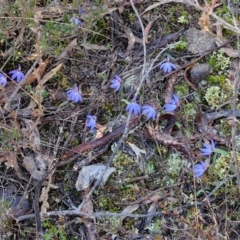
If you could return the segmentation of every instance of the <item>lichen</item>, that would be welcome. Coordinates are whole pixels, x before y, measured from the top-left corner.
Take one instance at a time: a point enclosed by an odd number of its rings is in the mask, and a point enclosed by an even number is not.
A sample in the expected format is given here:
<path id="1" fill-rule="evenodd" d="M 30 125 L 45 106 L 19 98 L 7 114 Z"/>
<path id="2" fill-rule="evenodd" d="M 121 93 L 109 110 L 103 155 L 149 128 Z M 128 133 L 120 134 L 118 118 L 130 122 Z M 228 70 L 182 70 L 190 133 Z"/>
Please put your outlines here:
<path id="1" fill-rule="evenodd" d="M 175 178 L 175 177 L 179 176 L 179 172 L 180 172 L 183 165 L 187 163 L 187 160 L 185 159 L 177 153 L 170 153 L 166 163 L 166 170 L 169 175 Z"/>
<path id="2" fill-rule="evenodd" d="M 206 100 L 208 104 L 212 109 L 216 107 L 226 101 L 227 97 L 227 96 L 224 92 L 223 93 L 221 88 L 217 86 L 213 86 L 209 88 L 208 88 L 204 97 Z"/>
<path id="3" fill-rule="evenodd" d="M 102 228 L 104 231 L 108 230 L 108 232 L 117 232 L 121 226 L 121 218 L 112 216 L 107 216 L 97 219 L 97 223 L 100 231 Z"/>
<path id="4" fill-rule="evenodd" d="M 230 67 L 231 61 L 230 57 L 228 57 L 222 52 L 224 51 L 219 50 L 214 52 L 213 53 L 208 59 L 208 63 L 213 67 L 213 70 L 219 74 L 227 75 L 227 71 Z"/>
<path id="5" fill-rule="evenodd" d="M 227 137 L 231 136 L 231 128 L 232 130 L 231 124 L 230 126 L 227 119 L 220 119 L 220 124 L 218 130 L 219 128 L 219 136 L 222 137 Z"/>
<path id="6" fill-rule="evenodd" d="M 183 166 L 187 164 L 187 160 L 183 158 L 180 154 L 176 153 L 172 153 L 167 157 L 167 161 L 165 165 L 165 174 L 161 180 L 162 185 L 171 185 L 177 182 L 178 177 L 181 170 Z"/>
<path id="7" fill-rule="evenodd" d="M 220 156 L 216 158 L 215 162 L 214 162 L 209 166 L 207 174 L 207 180 L 209 184 L 214 186 L 218 186 L 220 182 L 226 178 L 230 177 L 231 175 L 235 173 L 235 169 L 233 165 L 233 153 L 231 152 L 227 155 L 220 155 Z M 235 185 L 232 181 L 227 181 L 229 182 L 226 182 L 225 186 L 231 187 L 232 189 L 229 188 L 228 191 L 232 193 L 232 191 Z M 240 163 L 240 155 L 238 152 L 237 154 L 237 159 L 239 165 Z"/>

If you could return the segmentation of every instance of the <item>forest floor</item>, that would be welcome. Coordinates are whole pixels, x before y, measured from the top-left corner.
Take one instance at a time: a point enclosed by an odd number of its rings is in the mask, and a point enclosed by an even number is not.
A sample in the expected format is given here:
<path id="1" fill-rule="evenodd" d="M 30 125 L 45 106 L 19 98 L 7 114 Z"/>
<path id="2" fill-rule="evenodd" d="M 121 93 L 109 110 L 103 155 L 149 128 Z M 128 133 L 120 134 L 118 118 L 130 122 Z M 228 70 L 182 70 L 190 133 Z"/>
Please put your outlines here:
<path id="1" fill-rule="evenodd" d="M 240 205 L 239 201 L 240 187 L 240 143 L 239 62 L 240 8 L 239 1 L 195 0 L 96 0 L 50 1 L 0 0 L 0 49 L 1 53 L 0 92 L 0 233 L 1 239 L 84 239 L 88 240 L 105 239 L 150 239 L 154 240 L 165 239 L 240 239 Z"/>

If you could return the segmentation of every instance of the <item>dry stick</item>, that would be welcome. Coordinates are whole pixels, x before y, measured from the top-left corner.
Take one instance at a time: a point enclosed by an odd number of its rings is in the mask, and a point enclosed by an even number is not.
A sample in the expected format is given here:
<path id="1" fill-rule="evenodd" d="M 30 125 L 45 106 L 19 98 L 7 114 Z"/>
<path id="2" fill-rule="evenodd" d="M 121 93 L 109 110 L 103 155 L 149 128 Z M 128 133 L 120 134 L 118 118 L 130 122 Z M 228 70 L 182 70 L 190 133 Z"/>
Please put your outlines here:
<path id="1" fill-rule="evenodd" d="M 240 194 L 240 173 L 238 163 L 237 149 L 236 142 L 236 121 L 234 120 L 232 126 L 231 139 L 233 154 L 233 161 L 235 169 L 237 175 L 237 179 L 239 191 Z M 237 112 L 236 108 L 238 96 L 238 92 L 240 81 L 240 60 L 239 62 L 238 71 L 235 77 L 234 82 L 234 95 L 232 103 L 232 106 L 233 118 L 236 119 Z M 239 38 L 240 32 L 237 37 L 238 41 L 238 49 L 239 59 L 240 57 L 240 51 Z M 234 21 L 237 26 L 236 21 L 234 15 L 233 17 Z"/>
<path id="2" fill-rule="evenodd" d="M 57 216 L 81 216 L 92 217 L 101 218 L 107 216 L 121 217 L 123 216 L 133 218 L 144 218 L 148 217 L 161 216 L 168 213 L 173 212 L 177 210 L 186 208 L 190 208 L 194 207 L 194 204 L 188 204 L 190 205 L 185 205 L 167 210 L 166 210 L 163 212 L 159 212 L 143 214 L 120 213 L 105 212 L 89 213 L 81 211 L 77 210 L 79 209 L 70 210 L 66 210 L 54 211 L 48 212 L 43 214 L 44 217 Z M 27 214 L 29 215 L 24 215 L 17 218 L 16 219 L 18 222 L 21 221 L 32 218 L 34 218 L 34 214 Z M 197 205 L 200 206 L 202 205 L 202 202 L 198 202 Z"/>
<path id="3" fill-rule="evenodd" d="M 33 204 L 34 211 L 34 215 L 36 223 L 36 232 L 37 236 L 36 239 L 38 240 L 42 240 L 43 238 L 43 232 L 41 218 L 39 204 L 39 200 L 41 188 L 42 184 L 44 181 L 46 177 L 46 176 L 41 179 L 43 180 L 39 180 L 35 188 L 35 192 Z"/>
<path id="4" fill-rule="evenodd" d="M 237 174 L 235 174 L 221 181 L 218 186 L 215 187 L 207 196 L 204 200 L 202 200 L 203 203 L 205 200 L 210 198 L 221 186 L 232 179 L 232 178 L 237 176 Z"/>

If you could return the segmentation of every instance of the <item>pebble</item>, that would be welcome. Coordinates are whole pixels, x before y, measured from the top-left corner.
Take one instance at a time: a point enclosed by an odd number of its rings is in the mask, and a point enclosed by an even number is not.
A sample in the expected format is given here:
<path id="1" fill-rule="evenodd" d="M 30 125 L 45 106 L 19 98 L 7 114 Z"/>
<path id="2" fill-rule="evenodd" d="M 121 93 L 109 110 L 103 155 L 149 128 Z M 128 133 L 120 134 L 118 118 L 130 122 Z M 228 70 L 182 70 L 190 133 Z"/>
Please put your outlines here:
<path id="1" fill-rule="evenodd" d="M 212 71 L 212 66 L 210 64 L 206 63 L 200 63 L 196 65 L 190 70 L 190 75 L 192 80 L 195 82 L 195 81 L 198 82 L 206 78 Z"/>
<path id="2" fill-rule="evenodd" d="M 198 54 L 202 55 L 206 53 L 208 51 L 214 50 L 217 46 L 215 42 L 216 41 L 215 37 L 211 34 L 205 31 L 196 29 L 197 28 L 190 28 L 186 31 L 185 35 L 188 42 L 188 48 L 187 46 L 188 51 L 194 54 Z"/>

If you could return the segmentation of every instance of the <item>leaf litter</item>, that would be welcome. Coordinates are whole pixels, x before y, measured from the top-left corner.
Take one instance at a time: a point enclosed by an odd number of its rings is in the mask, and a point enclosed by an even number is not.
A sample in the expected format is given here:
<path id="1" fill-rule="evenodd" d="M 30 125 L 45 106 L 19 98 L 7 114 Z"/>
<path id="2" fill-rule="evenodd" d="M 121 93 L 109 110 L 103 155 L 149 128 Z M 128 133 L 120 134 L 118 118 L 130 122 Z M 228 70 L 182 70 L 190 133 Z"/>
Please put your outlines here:
<path id="1" fill-rule="evenodd" d="M 191 236 L 204 239 L 217 234 L 235 239 L 240 235 L 238 222 L 234 225 L 238 218 L 240 181 L 239 172 L 240 157 L 236 151 L 239 141 L 238 118 L 240 117 L 237 94 L 238 48 L 232 43 L 237 42 L 236 34 L 240 31 L 221 11 L 229 11 L 225 5 L 212 0 L 210 4 L 185 0 L 170 0 L 157 3 L 153 1 L 119 1 L 95 3 L 79 3 L 79 6 L 54 0 L 48 5 L 41 3 L 33 12 L 30 6 L 23 7 L 17 1 L 14 5 L 18 12 L 11 6 L 5 7 L 1 10 L 8 18 L 1 22 L 3 39 L 0 45 L 2 54 L 2 73 L 20 70 L 25 77 L 17 82 L 9 75 L 6 83 L 1 86 L 0 162 L 2 167 L 0 176 L 2 187 L 0 193 L 3 210 L 1 214 L 5 232 L 20 239 L 26 233 L 17 226 L 35 228 L 31 238 L 47 239 L 79 236 L 83 239 L 108 239 L 112 238 L 141 239 L 161 239 L 164 234 L 179 239 L 187 239 Z M 217 103 L 216 109 L 205 93 L 215 86 L 220 87 L 224 100 Z M 189 74 L 196 65 L 205 63 L 212 66 L 212 71 L 198 79 L 194 74 Z M 215 140 L 217 151 L 204 158 L 198 149 Z M 79 86 L 82 101 L 72 101 L 65 93 L 75 85 Z M 210 164 L 199 178 L 194 177 L 194 167 L 202 161 Z M 223 50 L 221 61 L 228 67 L 223 71 L 216 68 L 215 50 Z M 172 113 L 165 113 L 164 105 L 174 101 L 173 95 L 181 100 Z M 92 128 L 85 125 L 87 116 L 95 116 L 97 120 Z M 165 65 L 166 74 L 159 70 L 166 59 L 171 59 L 172 71 Z M 142 106 L 148 106 L 147 111 L 156 111 L 156 115 L 142 116 Z M 115 75 L 122 81 L 113 90 L 110 86 Z M 7 214 L 13 218 L 11 225 L 5 222 Z M 76 19 L 80 24 L 71 23 L 72 18 Z M 126 112 L 126 105 L 135 103 L 130 107 Z M 117 157 L 121 160 L 113 167 Z M 182 24 L 178 19 L 187 19 Z M 114 143 L 114 151 L 109 151 Z M 26 189 L 18 194 L 18 189 Z M 224 218 L 227 211 L 229 218 Z M 155 14 L 160 10 L 162 15 Z"/>

